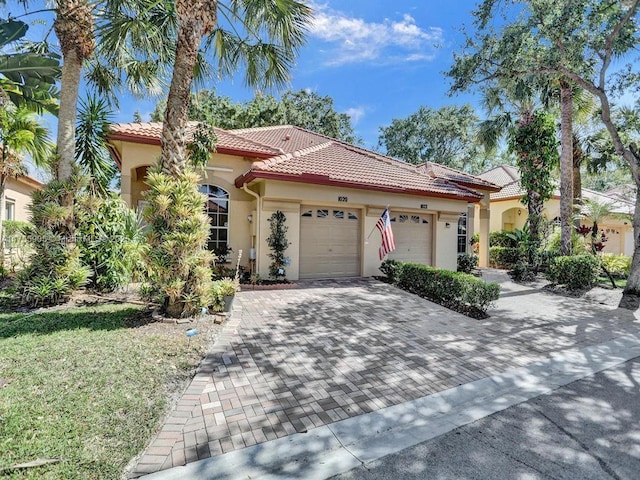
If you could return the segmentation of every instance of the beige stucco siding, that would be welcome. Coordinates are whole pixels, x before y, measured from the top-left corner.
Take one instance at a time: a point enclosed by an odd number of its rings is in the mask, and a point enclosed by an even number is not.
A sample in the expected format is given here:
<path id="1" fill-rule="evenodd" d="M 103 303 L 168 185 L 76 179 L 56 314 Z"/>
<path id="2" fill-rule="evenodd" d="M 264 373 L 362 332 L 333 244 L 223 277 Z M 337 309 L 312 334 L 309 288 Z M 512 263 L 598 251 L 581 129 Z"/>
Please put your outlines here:
<path id="1" fill-rule="evenodd" d="M 31 195 L 35 188 L 13 178 L 8 178 L 5 194 L 5 201 L 12 201 L 15 205 L 14 215 L 14 220 L 21 221 L 29 221 L 30 213 L 28 207 L 31 203 Z M 4 219 L 5 212 L 2 212 L 3 218 Z"/>

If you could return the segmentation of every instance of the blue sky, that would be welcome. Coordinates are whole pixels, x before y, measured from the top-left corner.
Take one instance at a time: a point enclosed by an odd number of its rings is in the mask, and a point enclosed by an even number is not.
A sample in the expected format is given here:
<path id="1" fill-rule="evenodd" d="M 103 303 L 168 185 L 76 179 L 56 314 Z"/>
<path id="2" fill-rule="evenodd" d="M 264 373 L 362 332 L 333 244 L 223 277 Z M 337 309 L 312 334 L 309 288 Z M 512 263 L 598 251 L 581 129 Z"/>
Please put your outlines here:
<path id="1" fill-rule="evenodd" d="M 449 82 L 442 72 L 448 70 L 453 60 L 453 51 L 463 43 L 459 31 L 463 23 L 469 23 L 475 2 L 466 0 L 439 2 L 431 0 L 402 0 L 379 2 L 368 0 L 351 0 L 347 2 L 333 0 L 314 3 L 315 19 L 309 31 L 307 45 L 301 50 L 296 67 L 292 72 L 291 86 L 292 90 L 311 89 L 321 95 L 330 95 L 334 100 L 337 111 L 349 113 L 358 135 L 362 137 L 367 147 L 376 147 L 380 126 L 388 125 L 392 119 L 406 117 L 423 105 L 437 108 L 443 105 L 473 101 L 470 95 L 448 98 Z M 244 87 L 240 76 L 209 84 L 218 94 L 226 95 L 237 101 L 250 100 L 255 92 Z M 121 103 L 121 110 L 116 116 L 118 121 L 132 121 L 134 110 L 139 110 L 147 120 L 156 102 L 132 99 Z"/>
<path id="2" fill-rule="evenodd" d="M 431 0 L 403 0 L 376 2 L 370 0 L 330 1 L 315 0 L 311 3 L 315 12 L 315 19 L 308 33 L 308 44 L 301 50 L 296 67 L 292 72 L 290 89 L 310 89 L 321 95 L 330 95 L 334 100 L 337 111 L 349 113 L 357 133 L 368 147 L 376 147 L 380 126 L 389 124 L 393 118 L 402 118 L 414 112 L 422 105 L 436 108 L 448 104 L 471 102 L 476 104 L 472 95 L 462 95 L 452 98 L 448 97 L 449 81 L 443 74 L 452 65 L 453 53 L 463 43 L 459 31 L 463 24 L 471 22 L 471 11 L 477 2 L 468 0 L 451 0 L 447 2 L 438 2 Z M 146 120 L 158 99 L 139 99 L 128 96 L 121 101 L 120 110 L 115 115 L 116 120 L 122 122 L 132 121 L 134 112 L 138 109 Z M 249 100 L 255 93 L 244 87 L 240 76 L 211 83 L 206 86 L 237 101 Z M 23 9 L 10 0 L 1 13 L 19 14 Z M 35 37 L 49 26 L 33 23 L 30 33 Z M 23 18 L 29 22 L 36 20 L 37 15 Z M 48 122 L 53 129 L 56 122 Z M 34 7 L 40 2 L 33 2 L 30 7 Z"/>

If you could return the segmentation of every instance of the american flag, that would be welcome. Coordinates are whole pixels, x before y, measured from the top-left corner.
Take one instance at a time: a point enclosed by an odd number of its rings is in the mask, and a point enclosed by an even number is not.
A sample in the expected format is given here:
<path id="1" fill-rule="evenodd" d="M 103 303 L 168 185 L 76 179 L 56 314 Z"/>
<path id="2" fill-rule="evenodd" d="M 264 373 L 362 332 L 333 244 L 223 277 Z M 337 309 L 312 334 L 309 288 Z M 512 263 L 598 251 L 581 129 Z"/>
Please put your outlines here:
<path id="1" fill-rule="evenodd" d="M 376 224 L 376 228 L 381 232 L 382 239 L 382 243 L 379 249 L 379 255 L 380 261 L 389 253 L 395 250 L 395 246 L 388 208 L 384 210 L 381 216 L 378 220 Z"/>

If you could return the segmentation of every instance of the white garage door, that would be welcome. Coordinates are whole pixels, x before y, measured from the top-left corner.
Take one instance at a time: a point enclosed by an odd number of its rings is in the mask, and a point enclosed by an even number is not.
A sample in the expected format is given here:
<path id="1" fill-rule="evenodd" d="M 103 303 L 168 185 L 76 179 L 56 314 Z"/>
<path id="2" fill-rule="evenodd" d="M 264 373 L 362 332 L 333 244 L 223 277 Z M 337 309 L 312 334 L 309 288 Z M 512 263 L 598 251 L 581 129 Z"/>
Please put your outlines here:
<path id="1" fill-rule="evenodd" d="M 300 267 L 299 278 L 322 278 L 353 277 L 361 275 L 360 249 L 361 215 L 360 210 L 330 207 L 302 206 L 301 210 Z"/>
<path id="2" fill-rule="evenodd" d="M 432 215 L 420 215 L 408 213 L 400 213 L 391 211 L 391 224 L 395 242 L 396 250 L 390 253 L 388 258 L 406 262 L 416 263 L 428 265 L 432 265 L 432 228 L 433 226 Z"/>

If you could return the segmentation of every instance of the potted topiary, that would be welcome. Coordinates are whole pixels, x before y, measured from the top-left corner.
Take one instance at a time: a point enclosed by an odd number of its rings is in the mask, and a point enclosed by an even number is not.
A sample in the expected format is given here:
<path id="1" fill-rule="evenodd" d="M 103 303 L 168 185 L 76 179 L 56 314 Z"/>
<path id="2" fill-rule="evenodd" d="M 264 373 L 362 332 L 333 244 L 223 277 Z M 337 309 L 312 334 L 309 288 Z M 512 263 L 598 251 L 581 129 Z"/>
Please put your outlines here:
<path id="1" fill-rule="evenodd" d="M 222 303 L 224 313 L 225 312 L 230 312 L 232 307 L 233 302 L 235 295 L 239 288 L 239 281 L 227 277 L 220 280 L 214 281 L 212 289 L 213 297 L 218 300 L 218 303 Z"/>

